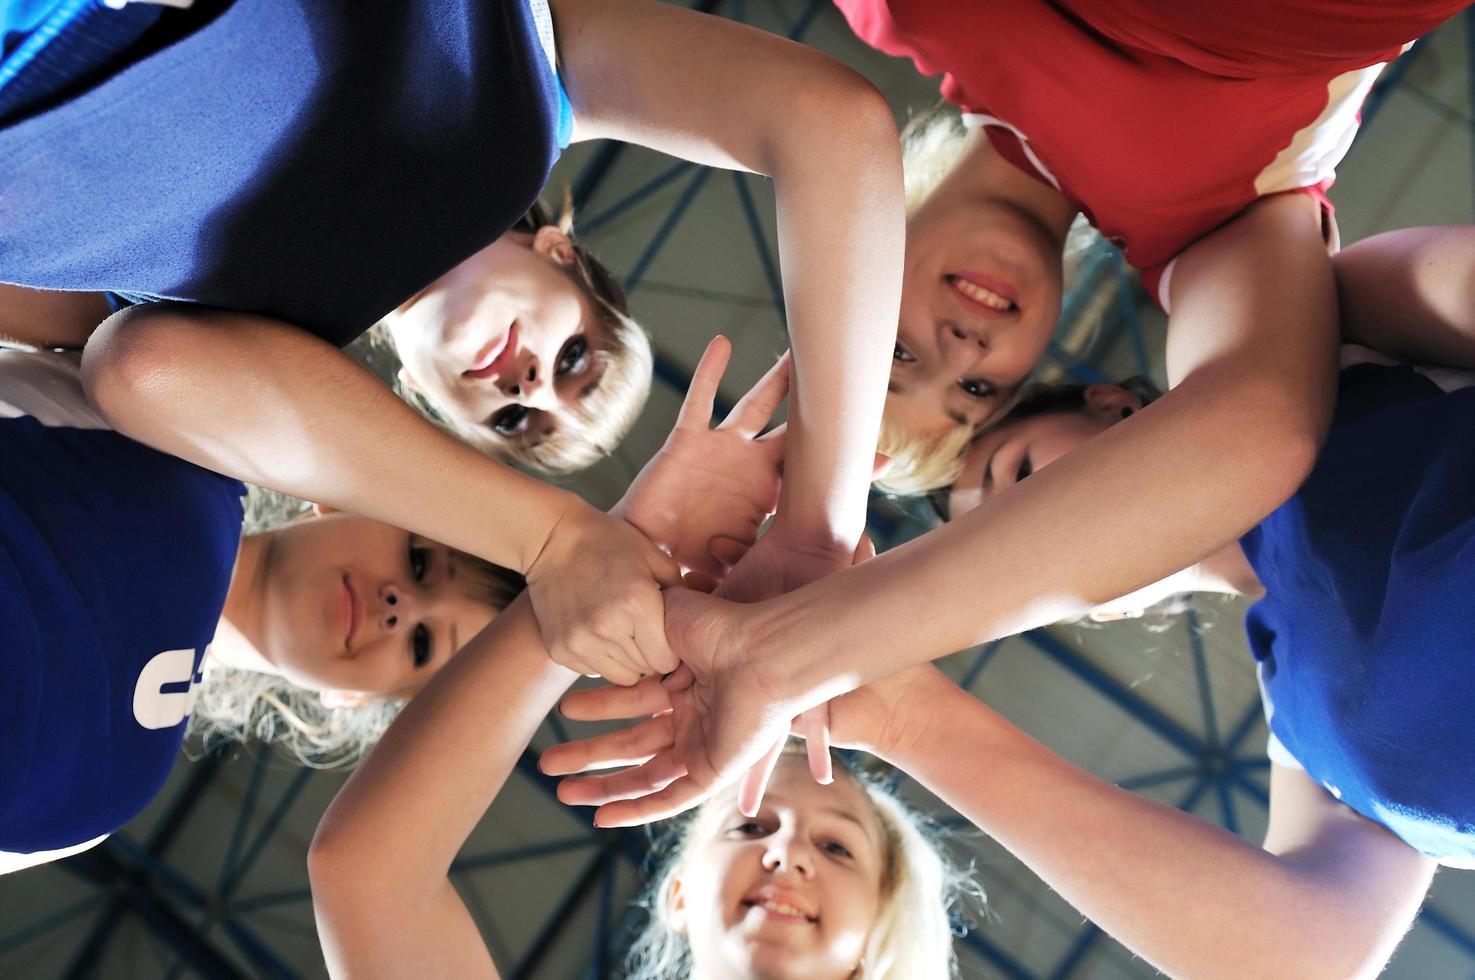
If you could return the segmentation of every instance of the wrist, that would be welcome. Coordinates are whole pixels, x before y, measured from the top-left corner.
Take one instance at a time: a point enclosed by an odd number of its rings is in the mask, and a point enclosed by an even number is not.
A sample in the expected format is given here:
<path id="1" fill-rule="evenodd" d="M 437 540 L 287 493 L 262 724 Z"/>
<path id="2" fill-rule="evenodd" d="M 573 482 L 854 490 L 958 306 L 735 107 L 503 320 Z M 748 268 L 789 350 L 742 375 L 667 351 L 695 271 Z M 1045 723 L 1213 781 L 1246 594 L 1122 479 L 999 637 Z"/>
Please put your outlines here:
<path id="1" fill-rule="evenodd" d="M 850 534 L 828 521 L 802 521 L 785 512 L 782 506 L 765 532 L 763 537 L 774 537 L 790 551 L 821 558 L 827 558 L 849 564 L 859 540 L 860 531 Z"/>
<path id="2" fill-rule="evenodd" d="M 969 708 L 981 706 L 979 702 L 931 664 L 913 670 L 918 677 L 908 683 L 903 701 L 893 707 L 881 731 L 874 733 L 871 754 L 906 772 L 925 759 L 942 757 L 957 746 L 958 721 Z M 966 698 L 968 703 L 954 702 L 959 697 Z M 950 719 L 946 724 L 938 723 L 945 718 Z"/>
<path id="3" fill-rule="evenodd" d="M 578 539 L 581 533 L 580 525 L 585 524 L 590 518 L 604 516 L 574 493 L 547 486 L 548 492 L 527 512 L 520 514 L 514 525 L 521 534 L 517 546 L 518 553 L 524 564 L 519 571 L 531 580 L 536 577 L 547 559 L 564 550 L 558 542 Z"/>
<path id="4" fill-rule="evenodd" d="M 853 678 L 835 676 L 837 659 L 824 630 L 810 628 L 816 617 L 806 604 L 794 601 L 795 591 L 745 607 L 749 612 L 736 639 L 764 667 L 765 685 L 777 701 L 798 706 L 795 714 L 854 689 L 859 683 Z"/>

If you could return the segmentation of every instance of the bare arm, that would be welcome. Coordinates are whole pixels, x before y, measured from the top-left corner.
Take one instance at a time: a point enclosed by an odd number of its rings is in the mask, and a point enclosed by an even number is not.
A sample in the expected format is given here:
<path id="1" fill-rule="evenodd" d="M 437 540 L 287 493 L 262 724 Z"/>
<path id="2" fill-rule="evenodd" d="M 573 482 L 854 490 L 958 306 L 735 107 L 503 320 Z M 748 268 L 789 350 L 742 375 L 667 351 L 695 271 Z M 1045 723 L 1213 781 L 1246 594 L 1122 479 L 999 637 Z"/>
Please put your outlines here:
<path id="1" fill-rule="evenodd" d="M 1330 416 L 1336 369 L 1335 292 L 1314 203 L 1301 195 L 1285 195 L 1262 202 L 1184 255 L 1176 274 L 1168 363 L 1177 385 L 1168 395 L 956 521 L 880 557 L 767 601 L 747 605 L 676 593 L 667 597 L 667 636 L 688 668 L 669 723 L 678 733 L 673 747 L 626 773 L 604 778 L 590 797 L 618 785 L 624 798 L 602 807 L 596 818 L 605 826 L 646 822 L 678 813 L 740 777 L 787 729 L 786 720 L 880 677 L 975 644 L 1067 618 L 1177 572 L 1241 535 L 1292 494 L 1309 471 Z"/>
<path id="2" fill-rule="evenodd" d="M 345 354 L 310 334 L 266 317 L 152 303 L 118 313 L 99 328 L 83 353 L 83 372 L 89 398 L 116 429 L 141 442 L 217 471 L 414 531 L 523 573 L 549 650 L 561 663 L 630 684 L 644 671 L 672 669 L 675 663 L 662 631 L 660 584 L 679 581 L 676 566 L 637 531 L 564 492 L 490 460 L 419 416 Z"/>
<path id="3" fill-rule="evenodd" d="M 454 857 L 507 779 L 529 740 L 576 675 L 550 662 L 541 644 L 537 625 L 524 596 L 456 656 L 409 705 L 329 807 L 315 835 L 308 859 L 318 931 L 332 976 L 401 978 L 409 976 L 470 978 L 499 976 L 474 922 L 447 876 Z"/>
<path id="4" fill-rule="evenodd" d="M 794 363 L 787 456 L 778 527 L 845 564 L 863 530 L 867 495 L 898 314 L 904 241 L 904 213 L 899 146 L 893 119 L 882 97 L 859 75 L 814 50 L 728 21 L 645 0 L 554 0 L 560 55 L 577 121 L 576 138 L 618 138 L 709 165 L 754 171 L 773 177 L 777 201 L 779 242 Z"/>
<path id="5" fill-rule="evenodd" d="M 343 352 L 304 331 L 263 317 L 177 306 L 150 305 L 121 311 L 99 328 L 84 351 L 83 370 L 89 397 L 117 430 L 158 449 L 222 473 L 414 531 L 522 572 L 530 566 L 560 515 L 576 503 L 573 496 L 502 466 L 427 422 Z"/>
<path id="6" fill-rule="evenodd" d="M 743 619 L 738 641 L 754 645 L 803 708 L 905 666 L 1074 615 L 1187 567 L 1249 529 L 1294 492 L 1309 471 L 1330 416 L 1335 378 L 1336 308 L 1331 274 L 1312 201 L 1285 194 L 1262 203 L 1185 254 L 1175 275 L 1168 356 L 1175 387 L 1162 399 L 959 520 L 878 558 L 766 603 Z"/>
<path id="7" fill-rule="evenodd" d="M 0 342 L 11 342 L 39 348 L 58 348 L 81 349 L 94 330 L 112 311 L 101 293 L 50 291 L 0 283 Z"/>
<path id="8" fill-rule="evenodd" d="M 1168 976 L 1344 980 L 1377 975 L 1409 927 L 1433 878 L 1434 862 L 1333 799 L 1303 773 L 1274 766 L 1270 790 L 1270 829 L 1263 849 L 1198 818 L 1127 792 L 1082 770 L 1037 743 L 929 666 L 903 697 L 914 705 L 892 730 L 895 741 L 880 747 L 887 760 L 903 769 L 1010 850 L 1083 914 Z"/>
<path id="9" fill-rule="evenodd" d="M 1475 369 L 1475 225 L 1406 229 L 1373 236 L 1344 249 L 1333 261 L 1340 300 L 1343 338 L 1408 362 Z"/>

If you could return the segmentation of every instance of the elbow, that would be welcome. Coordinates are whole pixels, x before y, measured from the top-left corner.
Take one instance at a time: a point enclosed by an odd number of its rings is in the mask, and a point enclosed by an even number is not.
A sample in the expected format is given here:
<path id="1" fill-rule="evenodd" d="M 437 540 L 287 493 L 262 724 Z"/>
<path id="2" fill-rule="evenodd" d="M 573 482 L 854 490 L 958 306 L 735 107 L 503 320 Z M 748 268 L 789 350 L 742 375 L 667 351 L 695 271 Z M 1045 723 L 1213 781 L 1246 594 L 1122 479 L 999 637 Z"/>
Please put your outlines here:
<path id="1" fill-rule="evenodd" d="M 891 162 L 900 173 L 900 144 L 896 121 L 884 96 L 868 79 L 847 66 L 827 58 L 822 78 L 786 95 L 783 123 L 768 144 L 764 172 L 776 178 L 788 164 L 812 165 L 817 159 L 832 163 L 851 157 L 882 173 L 890 173 L 877 164 Z"/>
<path id="2" fill-rule="evenodd" d="M 138 424 L 170 401 L 170 392 L 184 373 L 178 359 L 184 332 L 194 326 L 188 316 L 175 307 L 165 304 L 142 306 L 117 312 L 99 327 L 85 348 L 82 363 L 82 380 L 87 399 L 111 426 L 128 435 L 136 435 Z"/>

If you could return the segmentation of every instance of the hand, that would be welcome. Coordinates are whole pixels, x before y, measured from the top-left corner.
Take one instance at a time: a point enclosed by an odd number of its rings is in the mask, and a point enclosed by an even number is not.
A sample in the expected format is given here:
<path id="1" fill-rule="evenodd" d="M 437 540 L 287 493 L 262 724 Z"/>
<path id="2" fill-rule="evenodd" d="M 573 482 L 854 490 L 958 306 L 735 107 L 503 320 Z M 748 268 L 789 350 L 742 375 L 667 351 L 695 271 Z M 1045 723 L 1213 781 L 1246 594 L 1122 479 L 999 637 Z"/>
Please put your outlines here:
<path id="1" fill-rule="evenodd" d="M 721 424 L 710 429 L 714 400 L 732 350 L 727 339 L 718 336 L 709 344 L 696 369 L 674 428 L 660 451 L 644 467 L 612 513 L 624 518 L 666 550 L 682 568 L 716 580 L 726 572 L 728 566 L 712 554 L 715 538 L 721 555 L 723 547 L 745 550 L 757 539 L 759 529 L 777 506 L 784 446 L 782 429 L 760 436 L 788 391 L 790 360 L 786 354 L 747 392 Z"/>
<path id="2" fill-rule="evenodd" d="M 542 755 L 541 768 L 558 776 L 634 763 L 634 767 L 611 775 L 587 775 L 562 781 L 558 796 L 564 803 L 598 806 L 594 822 L 601 827 L 630 826 L 670 817 L 702 802 L 762 760 L 772 745 L 781 741 L 801 706 L 781 703 L 764 687 L 762 667 L 750 655 L 751 646 L 743 641 L 743 620 L 758 607 L 731 603 L 684 588 L 667 591 L 667 632 L 683 655 L 682 667 L 662 684 L 649 680 L 631 688 L 601 688 L 573 693 L 563 703 L 564 714 L 576 720 L 607 720 L 655 715 L 626 729 L 552 747 Z M 760 800 L 739 799 L 746 812 L 755 811 Z"/>
<path id="3" fill-rule="evenodd" d="M 715 559 L 733 567 L 716 588 L 717 595 L 745 602 L 756 601 L 791 591 L 863 559 L 862 552 L 869 548 L 868 556 L 875 556 L 874 547 L 865 536 L 854 552 L 828 544 L 822 544 L 789 529 L 780 518 L 755 545 L 723 537 L 712 542 Z M 877 453 L 873 465 L 873 479 L 879 477 L 890 465 L 889 457 Z"/>
<path id="4" fill-rule="evenodd" d="M 678 662 L 665 637 L 662 587 L 680 584 L 679 571 L 674 562 L 631 525 L 578 502 L 561 517 L 526 574 L 530 599 L 551 659 L 563 666 L 590 676 L 604 676 L 615 684 L 628 685 L 649 674 L 664 674 L 676 669 Z"/>

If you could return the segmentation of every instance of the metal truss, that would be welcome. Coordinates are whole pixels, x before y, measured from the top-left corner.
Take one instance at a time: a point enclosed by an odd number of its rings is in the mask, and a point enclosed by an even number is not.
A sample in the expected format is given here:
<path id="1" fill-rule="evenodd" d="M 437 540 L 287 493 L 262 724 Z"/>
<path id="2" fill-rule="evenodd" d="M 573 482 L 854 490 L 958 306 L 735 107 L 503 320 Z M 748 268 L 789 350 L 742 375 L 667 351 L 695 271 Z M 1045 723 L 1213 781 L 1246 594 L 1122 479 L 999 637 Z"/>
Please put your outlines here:
<path id="1" fill-rule="evenodd" d="M 83 898 L 10 932 L 0 922 L 0 957 L 90 921 L 61 976 L 73 980 L 100 976 L 105 953 L 125 921 L 140 923 L 169 960 L 161 975 L 169 980 L 187 975 L 223 980 L 250 977 L 290 980 L 301 975 L 246 919 L 266 909 L 287 909 L 310 923 L 310 895 L 304 876 L 296 887 L 244 897 L 242 887 L 315 773 L 302 769 L 268 802 L 265 789 L 270 752 L 259 750 L 213 887 L 203 888 L 169 860 L 168 851 L 225 765 L 218 752 L 195 762 L 147 836 L 140 841 L 125 832 L 59 866 L 92 888 Z M 1251 740 L 1262 724 L 1258 699 L 1230 718 L 1219 718 L 1196 614 L 1191 611 L 1184 626 L 1200 704 L 1199 730 L 1192 730 L 1049 631 L 1033 631 L 1016 640 L 1056 665 L 1173 749 L 1178 762 L 1118 780 L 1124 788 L 1142 791 L 1184 784 L 1174 803 L 1187 812 L 1211 800 L 1215 819 L 1228 830 L 1238 833 L 1249 810 L 1265 810 L 1267 793 L 1257 778 L 1269 764 Z M 475 900 L 467 900 L 495 955 L 513 980 L 538 977 L 559 945 L 588 949 L 585 977 L 612 976 L 637 916 L 626 911 L 620 871 L 645 876 L 651 859 L 650 837 L 642 831 L 589 830 L 560 839 L 460 856 L 451 869 L 453 882 L 489 869 L 578 852 L 586 857 L 545 924 L 528 944 L 508 944 Z M 595 153 L 572 185 L 584 235 L 614 223 L 657 194 L 678 185 L 681 193 L 625 275 L 626 291 L 637 293 L 664 247 L 706 187 L 731 181 L 778 327 L 784 323 L 784 299 L 773 242 L 763 225 L 751 175 L 719 173 L 687 163 L 670 163 L 627 194 L 606 202 L 600 192 L 625 147 L 608 143 Z M 1125 263 L 1117 251 L 1104 243 L 1083 258 L 1076 286 L 1063 304 L 1062 327 L 1074 321 L 1087 297 L 1101 288 L 1114 288 L 1118 300 L 1111 324 L 1141 374 L 1150 364 Z M 982 928 L 969 930 L 958 941 L 972 958 L 968 975 L 994 974 L 1025 980 L 1082 977 L 1093 953 L 1105 945 L 1101 931 L 1089 923 L 1080 928 L 1063 956 L 1040 973 Z M 914 514 L 877 499 L 872 507 L 872 532 L 883 542 L 913 536 L 926 526 Z M 1447 915 L 1426 906 L 1418 921 L 1475 959 L 1475 934 Z M 1422 42 L 1387 70 L 1362 110 L 1365 131 L 1415 59 Z M 1087 383 L 1107 379 L 1058 336 L 1048 355 L 1062 372 Z M 973 691 L 1006 641 L 993 642 L 964 655 L 959 683 Z M 802 41 L 830 0 L 806 0 L 789 26 L 789 37 Z M 540 772 L 531 751 L 520 760 L 515 776 L 553 797 L 555 781 Z M 655 376 L 681 393 L 690 379 L 687 368 L 658 353 Z M 700 0 L 694 7 L 745 21 L 749 9 L 744 0 Z M 1475 104 L 1475 10 L 1466 17 L 1472 99 Z M 594 909 L 592 934 L 571 935 L 577 909 Z M 553 737 L 567 737 L 555 715 L 547 723 Z"/>

